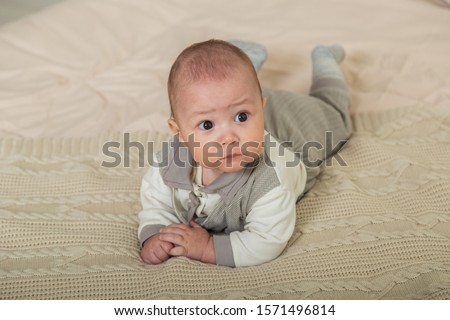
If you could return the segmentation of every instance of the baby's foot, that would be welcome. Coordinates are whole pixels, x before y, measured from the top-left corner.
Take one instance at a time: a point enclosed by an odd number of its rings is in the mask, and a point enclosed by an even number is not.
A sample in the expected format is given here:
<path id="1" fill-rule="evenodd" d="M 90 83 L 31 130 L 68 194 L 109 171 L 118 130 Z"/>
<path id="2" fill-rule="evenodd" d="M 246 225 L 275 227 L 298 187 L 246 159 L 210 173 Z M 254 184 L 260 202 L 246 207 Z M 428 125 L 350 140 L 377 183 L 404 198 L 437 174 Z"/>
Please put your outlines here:
<path id="1" fill-rule="evenodd" d="M 261 69 L 268 56 L 266 48 L 260 44 L 256 43 L 239 40 L 230 40 L 232 41 L 228 41 L 245 52 L 252 62 L 256 71 L 259 72 Z"/>
<path id="2" fill-rule="evenodd" d="M 314 48 L 312 52 L 312 56 L 314 57 L 315 56 L 328 55 L 331 53 L 335 59 L 337 63 L 338 63 L 342 62 L 345 57 L 345 49 L 340 45 L 338 45 L 334 44 L 336 45 L 326 46 L 320 45 Z"/>
<path id="3" fill-rule="evenodd" d="M 338 79 L 344 81 L 343 75 L 340 69 L 339 63 L 344 59 L 345 55 L 345 50 L 340 45 L 326 46 L 321 45 L 314 48 L 311 55 L 312 57 L 312 70 L 313 86 L 315 89 L 318 85 L 320 79 L 331 78 Z"/>

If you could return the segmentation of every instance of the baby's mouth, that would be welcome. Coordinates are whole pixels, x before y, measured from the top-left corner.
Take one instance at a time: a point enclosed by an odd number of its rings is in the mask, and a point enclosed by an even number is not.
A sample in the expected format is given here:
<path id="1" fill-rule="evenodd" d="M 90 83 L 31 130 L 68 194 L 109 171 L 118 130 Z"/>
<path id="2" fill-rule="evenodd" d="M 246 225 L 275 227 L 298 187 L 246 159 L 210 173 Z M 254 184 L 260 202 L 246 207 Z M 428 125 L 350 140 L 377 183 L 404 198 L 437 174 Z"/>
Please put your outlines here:
<path id="1" fill-rule="evenodd" d="M 224 160 L 231 159 L 237 157 L 242 156 L 242 153 L 238 152 L 234 152 L 232 153 L 231 153 L 227 155 L 220 159 L 220 160 Z"/>

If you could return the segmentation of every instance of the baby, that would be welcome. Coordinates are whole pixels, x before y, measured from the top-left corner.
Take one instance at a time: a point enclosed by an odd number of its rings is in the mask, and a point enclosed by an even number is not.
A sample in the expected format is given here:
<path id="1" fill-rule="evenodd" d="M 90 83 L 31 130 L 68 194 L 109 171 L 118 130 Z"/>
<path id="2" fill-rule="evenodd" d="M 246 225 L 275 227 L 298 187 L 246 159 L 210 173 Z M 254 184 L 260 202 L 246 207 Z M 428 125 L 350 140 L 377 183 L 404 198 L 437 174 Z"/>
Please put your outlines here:
<path id="1" fill-rule="evenodd" d="M 235 267 L 257 265 L 273 260 L 283 251 L 294 230 L 296 219 L 296 203 L 314 184 L 321 163 L 344 144 L 332 150 L 326 146 L 326 132 L 332 132 L 333 138 L 344 142 L 352 132 L 348 111 L 351 101 L 338 63 L 344 59 L 344 50 L 339 46 L 317 46 L 312 53 L 313 80 L 309 97 L 281 91 L 262 90 L 256 74 L 266 58 L 265 48 L 257 44 L 242 42 L 231 43 L 218 40 L 210 40 L 187 47 L 177 58 L 171 69 L 168 81 L 168 91 L 172 114 L 167 123 L 174 134 L 169 149 L 156 154 L 155 163 L 165 164 L 151 167 L 143 178 L 141 190 L 142 210 L 139 214 L 140 223 L 138 231 L 143 262 L 157 265 L 174 256 L 184 256 L 207 263 Z"/>

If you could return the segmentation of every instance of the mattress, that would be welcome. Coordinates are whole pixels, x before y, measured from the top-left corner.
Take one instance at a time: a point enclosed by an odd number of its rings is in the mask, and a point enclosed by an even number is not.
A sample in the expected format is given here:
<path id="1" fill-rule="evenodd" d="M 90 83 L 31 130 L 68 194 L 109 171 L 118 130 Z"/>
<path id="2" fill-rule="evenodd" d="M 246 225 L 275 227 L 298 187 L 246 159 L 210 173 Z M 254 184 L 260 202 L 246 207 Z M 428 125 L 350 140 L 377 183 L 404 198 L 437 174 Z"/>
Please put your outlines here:
<path id="1" fill-rule="evenodd" d="M 450 299 L 450 59 L 449 3 L 443 0 L 358 1 L 354 0 L 278 1 L 220 1 L 68 0 L 0 28 L 0 273 L 0 299 Z M 277 259 L 259 266 L 236 268 L 209 265 L 181 257 L 156 266 L 147 265 L 140 260 L 137 236 L 140 182 L 148 166 L 148 154 L 142 155 L 137 148 L 125 149 L 125 140 L 157 145 L 170 138 L 166 123 L 169 116 L 166 82 L 169 69 L 177 54 L 190 43 L 210 38 L 239 39 L 259 42 L 268 48 L 269 57 L 259 76 L 264 87 L 307 93 L 311 84 L 310 51 L 317 44 L 341 43 L 348 51 L 342 69 L 351 91 L 354 134 L 339 154 L 346 166 L 334 160 L 322 167 L 317 183 L 298 204 L 295 231 L 285 250 Z M 103 151 L 107 142 L 118 142 L 117 153 L 131 162 L 111 168 L 103 164 L 111 160 Z"/>

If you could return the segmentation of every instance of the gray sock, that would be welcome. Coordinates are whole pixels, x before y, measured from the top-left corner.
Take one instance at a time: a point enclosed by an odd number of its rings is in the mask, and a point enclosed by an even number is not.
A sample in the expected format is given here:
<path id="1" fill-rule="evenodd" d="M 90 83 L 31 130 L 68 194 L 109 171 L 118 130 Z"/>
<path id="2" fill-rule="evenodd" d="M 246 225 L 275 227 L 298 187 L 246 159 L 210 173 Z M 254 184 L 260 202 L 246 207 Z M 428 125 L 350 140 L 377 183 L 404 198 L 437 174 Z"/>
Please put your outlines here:
<path id="1" fill-rule="evenodd" d="M 257 43 L 250 42 L 239 40 L 231 40 L 229 42 L 239 48 L 245 52 L 252 62 L 256 71 L 259 72 L 267 58 L 267 51 L 265 47 Z"/>
<path id="2" fill-rule="evenodd" d="M 313 49 L 311 57 L 312 57 L 313 77 L 313 85 L 320 79 L 329 78 L 338 79 L 344 81 L 343 75 L 339 66 L 339 63 L 344 59 L 345 55 L 345 51 L 342 46 L 338 45 L 334 45 L 332 46 L 318 46 Z"/>

